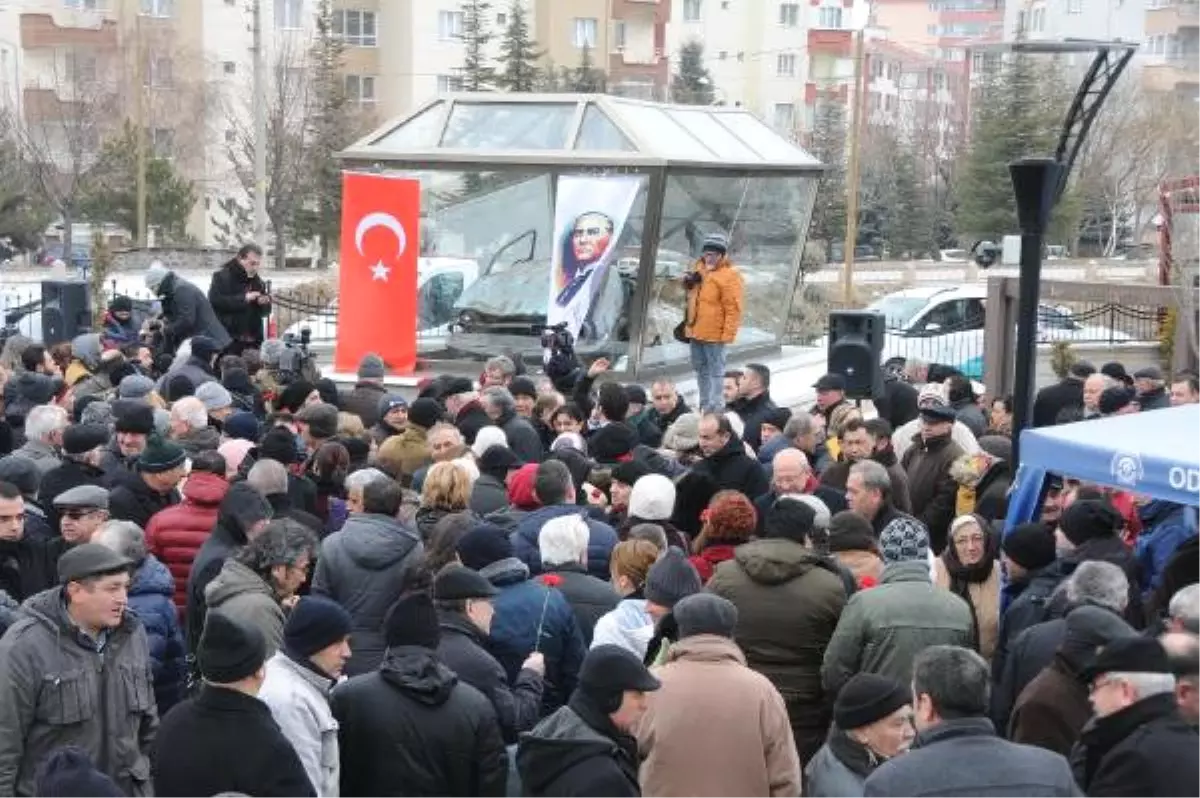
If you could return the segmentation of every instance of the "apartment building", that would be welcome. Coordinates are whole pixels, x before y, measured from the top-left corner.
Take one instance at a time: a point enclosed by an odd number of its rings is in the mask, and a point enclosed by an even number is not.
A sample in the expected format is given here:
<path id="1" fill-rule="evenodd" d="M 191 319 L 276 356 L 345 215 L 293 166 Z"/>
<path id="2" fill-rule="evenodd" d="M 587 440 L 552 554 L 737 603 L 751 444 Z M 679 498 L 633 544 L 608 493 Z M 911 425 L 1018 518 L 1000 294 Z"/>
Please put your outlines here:
<path id="1" fill-rule="evenodd" d="M 1141 51 L 1142 73 L 1142 84 L 1146 90 L 1158 93 L 1171 93 L 1192 101 L 1200 101 L 1200 5 L 1194 0 L 1148 0 L 1145 7 L 1144 27 L 1145 43 Z"/>
<path id="2" fill-rule="evenodd" d="M 874 26 L 885 32 L 888 40 L 940 61 L 964 62 L 969 45 L 981 42 L 998 41 L 1003 39 L 1005 9 L 1023 0 L 1012 0 L 1007 3 L 1002 0 L 875 0 L 872 7 Z"/>
<path id="3" fill-rule="evenodd" d="M 875 39 L 868 44 L 867 61 L 868 74 L 866 118 L 868 126 L 875 128 L 889 128 L 940 157 L 949 157 L 960 140 L 966 126 L 969 92 L 968 71 L 964 62 L 942 61 L 889 40 Z"/>

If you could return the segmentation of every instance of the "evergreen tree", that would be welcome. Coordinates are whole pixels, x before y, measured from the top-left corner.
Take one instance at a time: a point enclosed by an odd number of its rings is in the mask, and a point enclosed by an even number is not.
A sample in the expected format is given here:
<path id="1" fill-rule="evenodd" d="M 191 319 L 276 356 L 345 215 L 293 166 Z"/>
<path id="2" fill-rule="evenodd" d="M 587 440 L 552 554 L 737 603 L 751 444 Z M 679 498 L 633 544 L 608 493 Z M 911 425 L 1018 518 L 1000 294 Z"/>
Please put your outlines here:
<path id="1" fill-rule="evenodd" d="M 918 159 L 910 144 L 900 141 L 894 150 L 891 200 L 891 210 L 887 222 L 887 238 L 892 256 L 918 258 L 923 257 L 937 248 L 934 243 L 935 233 L 930 209 L 926 201 L 927 189 L 922 183 L 918 170 Z"/>
<path id="2" fill-rule="evenodd" d="M 496 83 L 496 71 L 489 61 L 486 48 L 493 38 L 488 22 L 492 4 L 486 0 L 465 0 L 461 6 L 463 17 L 463 28 L 461 36 L 464 47 L 464 61 L 460 71 L 463 77 L 463 90 L 467 92 L 480 92 L 492 90 Z"/>
<path id="3" fill-rule="evenodd" d="M 845 175 L 845 144 L 847 129 L 845 104 L 835 96 L 818 97 L 814 118 L 814 126 L 809 142 L 809 149 L 827 168 L 818 188 L 809 231 L 809 239 L 823 243 L 827 260 L 832 258 L 834 245 L 844 241 L 847 217 Z"/>
<path id="4" fill-rule="evenodd" d="M 538 69 L 535 85 L 536 91 L 543 93 L 555 93 L 564 92 L 567 81 L 564 77 L 565 69 L 558 66 L 551 58 L 547 58 L 543 66 Z"/>
<path id="5" fill-rule="evenodd" d="M 606 77 L 603 71 L 595 67 L 590 48 L 585 44 L 581 49 L 581 55 L 580 62 L 571 73 L 568 79 L 568 90 L 575 93 L 601 93 L 605 90 Z"/>
<path id="6" fill-rule="evenodd" d="M 500 50 L 503 70 L 497 77 L 497 86 L 512 92 L 531 92 L 535 90 L 539 77 L 538 61 L 543 54 L 536 49 L 536 45 L 531 36 L 525 9 L 521 0 L 512 0 L 509 11 L 508 24 L 501 41 Z"/>
<path id="7" fill-rule="evenodd" d="M 694 39 L 683 44 L 680 50 L 678 70 L 671 80 L 671 100 L 676 103 L 695 105 L 712 105 L 715 99 L 714 85 L 710 74 L 704 63 L 704 46 L 702 42 Z"/>

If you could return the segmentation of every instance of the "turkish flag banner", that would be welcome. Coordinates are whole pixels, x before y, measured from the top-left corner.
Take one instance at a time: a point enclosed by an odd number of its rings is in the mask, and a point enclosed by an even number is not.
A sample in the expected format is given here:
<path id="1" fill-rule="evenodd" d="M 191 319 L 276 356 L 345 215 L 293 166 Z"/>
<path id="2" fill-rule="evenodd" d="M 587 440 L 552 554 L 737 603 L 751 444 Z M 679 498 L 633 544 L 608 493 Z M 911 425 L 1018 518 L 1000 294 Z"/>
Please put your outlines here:
<path id="1" fill-rule="evenodd" d="M 374 174 L 343 172 L 343 190 L 337 336 L 334 367 L 340 372 L 355 372 L 362 357 L 368 353 L 376 353 L 382 358 L 389 373 L 411 373 L 415 370 L 417 355 L 417 303 L 420 201 L 419 180 Z"/>

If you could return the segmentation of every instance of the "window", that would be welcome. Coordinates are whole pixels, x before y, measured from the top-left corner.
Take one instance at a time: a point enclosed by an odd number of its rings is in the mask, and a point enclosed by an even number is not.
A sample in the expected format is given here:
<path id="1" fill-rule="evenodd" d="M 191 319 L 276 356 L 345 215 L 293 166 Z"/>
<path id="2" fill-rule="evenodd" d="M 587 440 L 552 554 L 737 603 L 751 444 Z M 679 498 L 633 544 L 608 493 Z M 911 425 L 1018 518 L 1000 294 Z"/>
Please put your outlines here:
<path id="1" fill-rule="evenodd" d="M 1082 14 L 1083 10 L 1083 0 L 1068 0 L 1067 5 L 1067 12 L 1070 14 Z"/>
<path id="2" fill-rule="evenodd" d="M 795 106 L 791 103 L 776 103 L 773 109 L 773 125 L 777 132 L 788 134 L 794 131 L 795 127 Z"/>
<path id="3" fill-rule="evenodd" d="M 79 53 L 72 53 L 67 56 L 67 73 L 72 83 L 77 84 L 85 84 L 94 83 L 97 79 L 97 57 Z"/>
<path id="4" fill-rule="evenodd" d="M 172 10 L 173 0 L 141 0 L 141 14 L 147 16 L 164 18 L 172 16 Z"/>
<path id="5" fill-rule="evenodd" d="M 502 27 L 506 26 L 508 21 L 507 18 L 507 14 L 503 12 L 496 14 L 496 25 Z"/>
<path id="6" fill-rule="evenodd" d="M 224 61 L 223 64 L 223 72 L 228 75 L 236 74 L 236 66 L 235 62 L 229 61 Z"/>
<path id="7" fill-rule="evenodd" d="M 64 8 L 86 10 L 105 10 L 104 0 L 63 0 Z"/>
<path id="8" fill-rule="evenodd" d="M 294 30 L 303 28 L 302 12 L 303 0 L 276 0 L 275 7 L 275 21 L 277 29 Z"/>
<path id="9" fill-rule="evenodd" d="M 728 51 L 722 50 L 718 52 L 718 60 L 726 60 L 728 56 Z"/>
<path id="10" fill-rule="evenodd" d="M 159 56 L 151 56 L 147 62 L 145 85 L 156 88 L 170 87 L 172 83 L 172 64 L 169 57 Z"/>
<path id="11" fill-rule="evenodd" d="M 702 16 L 702 0 L 684 0 L 683 5 L 683 20 L 686 22 L 695 22 L 700 20 Z"/>
<path id="12" fill-rule="evenodd" d="M 821 7 L 819 10 L 818 23 L 818 27 L 840 29 L 842 26 L 842 15 L 843 9 L 840 7 Z"/>
<path id="13" fill-rule="evenodd" d="M 596 46 L 597 34 L 597 18 L 575 18 L 573 29 L 573 43 L 576 48 L 593 48 Z"/>
<path id="14" fill-rule="evenodd" d="M 451 75 L 439 75 L 437 78 L 437 90 L 439 94 L 462 92 L 463 88 L 463 80 L 461 76 Z"/>
<path id="15" fill-rule="evenodd" d="M 620 19 L 613 22 L 612 35 L 612 43 L 613 49 L 617 52 L 622 52 L 626 46 L 626 23 Z"/>
<path id="16" fill-rule="evenodd" d="M 333 12 L 333 35 L 350 46 L 367 47 L 373 47 L 377 45 L 375 12 L 352 10 L 339 10 Z"/>
<path id="17" fill-rule="evenodd" d="M 782 3 L 779 7 L 779 25 L 786 27 L 797 27 L 799 18 L 799 5 L 796 3 Z"/>
<path id="18" fill-rule="evenodd" d="M 237 135 L 236 131 L 232 128 L 225 129 L 224 136 L 225 142 L 231 144 L 237 141 Z"/>
<path id="19" fill-rule="evenodd" d="M 884 64 L 879 58 L 871 58 L 869 62 L 870 64 L 870 75 L 874 78 L 880 78 L 883 76 Z"/>
<path id="20" fill-rule="evenodd" d="M 438 31 L 439 39 L 444 40 L 455 39 L 461 37 L 462 33 L 464 14 L 460 11 L 439 11 L 438 20 Z"/>
<path id="21" fill-rule="evenodd" d="M 796 59 L 796 55 L 789 53 L 785 53 L 777 55 L 777 76 L 784 77 L 791 77 L 795 75 Z"/>
<path id="22" fill-rule="evenodd" d="M 345 75 L 345 82 L 346 95 L 348 100 L 362 104 L 375 103 L 375 76 Z"/>
<path id="23" fill-rule="evenodd" d="M 147 131 L 147 139 L 155 156 L 161 158 L 166 158 L 171 156 L 173 152 L 173 141 L 174 131 L 168 128 L 152 128 Z"/>

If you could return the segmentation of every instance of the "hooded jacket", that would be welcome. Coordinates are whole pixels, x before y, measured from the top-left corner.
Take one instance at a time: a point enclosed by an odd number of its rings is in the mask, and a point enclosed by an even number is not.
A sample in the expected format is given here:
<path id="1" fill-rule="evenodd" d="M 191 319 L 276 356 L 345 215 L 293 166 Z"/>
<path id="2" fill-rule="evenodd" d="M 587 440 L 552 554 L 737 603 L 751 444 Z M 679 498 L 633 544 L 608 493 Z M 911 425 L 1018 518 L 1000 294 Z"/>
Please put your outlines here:
<path id="1" fill-rule="evenodd" d="M 633 798 L 641 795 L 638 779 L 637 744 L 635 739 L 619 731 L 607 716 L 577 691 L 571 698 L 570 703 L 544 719 L 529 733 L 522 736 L 517 753 L 516 762 L 525 796 L 604 796 Z"/>
<path id="2" fill-rule="evenodd" d="M 383 515 L 351 514 L 341 530 L 330 535 L 322 543 L 312 583 L 312 594 L 326 596 L 342 605 L 352 615 L 351 656 L 345 668 L 347 675 L 363 674 L 375 669 L 383 659 L 386 646 L 383 635 L 384 619 L 392 604 L 398 599 L 423 559 L 424 549 L 416 534 L 397 520 Z"/>
<path id="3" fill-rule="evenodd" d="M 932 645 L 972 646 L 974 621 L 970 608 L 963 599 L 932 584 L 927 561 L 920 560 L 887 564 L 884 569 L 880 585 L 872 589 L 858 592 L 851 597 L 825 652 L 822 668 L 822 679 L 826 690 L 835 695 L 854 674 L 865 672 L 888 676 L 903 684 L 911 683 L 913 660 L 919 652 Z"/>
<path id="4" fill-rule="evenodd" d="M 653 619 L 646 610 L 646 600 L 642 598 L 624 598 L 612 610 L 601 617 L 595 625 L 590 647 L 602 645 L 616 645 L 634 654 L 640 659 L 645 659 L 648 646 L 655 633 L 655 625 Z"/>
<path id="5" fill-rule="evenodd" d="M 190 475 L 182 489 L 183 501 L 179 504 L 165 509 L 154 515 L 146 529 L 146 548 L 166 565 L 175 581 L 174 601 L 181 616 L 187 604 L 187 585 L 194 560 L 216 524 L 220 505 L 230 487 L 224 478 L 215 474 L 199 472 Z"/>
<path id="6" fill-rule="evenodd" d="M 112 778 L 126 795 L 150 795 L 150 764 L 148 756 L 158 725 L 146 635 L 140 623 L 128 613 L 106 636 L 102 653 L 97 653 L 95 641 L 85 636 L 69 617 L 61 588 L 55 587 L 34 595 L 23 604 L 21 616 L 0 640 L 0 795 L 35 795 L 34 779 L 37 767 L 50 752 L 71 744 L 83 749 L 98 769 Z"/>
<path id="7" fill-rule="evenodd" d="M 636 728 L 641 764 L 639 781 L 645 794 L 655 796 L 729 795 L 794 796 L 801 795 L 801 772 L 786 706 L 781 696 L 767 678 L 746 666 L 745 656 L 732 640 L 714 635 L 697 635 L 681 639 L 670 647 L 664 665 L 654 671 L 662 685 L 650 699 L 647 711 Z M 697 711 L 721 720 L 719 724 L 697 724 Z"/>
<path id="8" fill-rule="evenodd" d="M 152 668 L 155 697 L 158 711 L 163 714 L 183 698 L 187 675 L 186 659 L 183 638 L 176 607 L 172 602 L 175 591 L 174 581 L 166 566 L 152 555 L 148 555 L 134 571 L 128 593 L 128 610 L 144 625 Z"/>
<path id="9" fill-rule="evenodd" d="M 612 550 L 618 542 L 617 534 L 610 526 L 589 516 L 586 509 L 574 504 L 563 504 L 542 507 L 530 512 L 521 519 L 511 537 L 514 555 L 526 564 L 533 575 L 541 574 L 543 570 L 540 553 L 539 538 L 542 527 L 548 520 L 571 514 L 580 514 L 587 523 L 589 534 L 587 552 L 588 572 L 594 576 L 603 579 L 608 577 L 608 563 Z"/>
<path id="10" fill-rule="evenodd" d="M 831 716 L 832 697 L 821 685 L 822 654 L 833 635 L 847 600 L 842 578 L 820 555 L 789 539 L 762 539 L 738 546 L 733 560 L 719 564 L 706 589 L 731 601 L 738 608 L 738 623 L 734 639 L 745 655 L 748 666 L 768 678 L 780 693 L 788 709 L 794 740 L 802 762 L 807 761 L 824 741 Z"/>
<path id="11" fill-rule="evenodd" d="M 269 656 L 279 649 L 283 642 L 283 630 L 286 617 L 273 589 L 264 578 L 237 560 L 227 558 L 221 570 L 205 589 L 205 598 L 209 611 L 220 611 L 236 621 L 257 628 L 263 635 L 267 642 Z"/>
<path id="12" fill-rule="evenodd" d="M 508 761 L 492 704 L 481 692 L 461 681 L 428 649 L 412 646 L 391 647 L 379 670 L 352 678 L 333 692 L 332 709 L 338 723 L 341 758 L 341 793 L 346 796 L 390 795 L 400 790 L 409 795 L 474 796 L 503 796 L 507 785 Z"/>
<path id="13" fill-rule="evenodd" d="M 266 664 L 266 677 L 257 697 L 268 706 L 275 721 L 296 752 L 307 776 L 318 796 L 338 796 L 340 773 L 338 735 L 338 726 L 330 707 L 330 693 L 334 681 L 280 650 Z"/>

